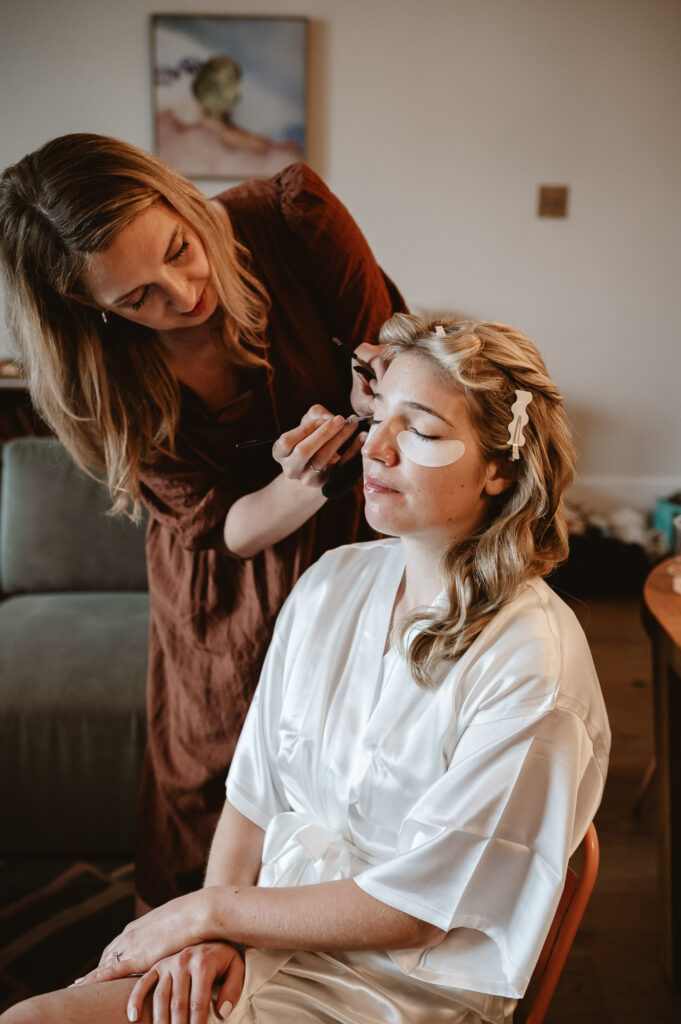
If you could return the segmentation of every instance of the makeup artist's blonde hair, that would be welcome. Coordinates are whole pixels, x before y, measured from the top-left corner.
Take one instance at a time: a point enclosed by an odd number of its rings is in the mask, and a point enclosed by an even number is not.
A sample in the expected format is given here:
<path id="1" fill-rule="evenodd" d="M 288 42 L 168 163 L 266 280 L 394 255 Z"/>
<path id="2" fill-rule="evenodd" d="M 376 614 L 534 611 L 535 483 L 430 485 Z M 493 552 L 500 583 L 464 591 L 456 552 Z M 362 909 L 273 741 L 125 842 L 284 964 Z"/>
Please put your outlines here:
<path id="1" fill-rule="evenodd" d="M 0 265 L 6 281 L 8 326 L 25 372 L 34 405 L 83 468 L 105 473 L 114 512 L 140 515 L 139 467 L 160 449 L 172 450 L 179 417 L 180 391 L 161 354 L 158 339 L 153 331 L 109 313 L 106 325 L 97 310 L 78 302 L 73 296 L 89 297 L 82 277 L 92 256 L 107 249 L 121 230 L 159 201 L 165 202 L 190 224 L 205 246 L 223 315 L 215 333 L 235 364 L 247 366 L 267 365 L 262 353 L 269 300 L 263 286 L 248 269 L 248 252 L 235 240 L 229 223 L 190 182 L 156 158 L 131 145 L 101 135 L 79 134 L 56 138 L 5 171 L 0 179 Z"/>
<path id="2" fill-rule="evenodd" d="M 449 608 L 428 613 L 427 622 L 411 642 L 406 655 L 415 679 L 423 688 L 432 688 L 438 663 L 462 655 L 506 601 L 512 599 L 521 584 L 532 576 L 546 576 L 569 554 L 563 497 L 574 476 L 575 452 L 562 401 L 535 346 L 522 333 L 504 324 L 447 319 L 426 323 L 413 316 L 397 313 L 384 324 L 378 336 L 391 360 L 405 353 L 416 353 L 432 363 L 444 380 L 463 392 L 483 460 L 496 461 L 513 477 L 509 488 L 492 500 L 489 517 L 472 537 L 452 545 L 443 558 L 443 568 Z M 528 390 L 532 395 L 519 460 L 509 461 L 509 432 L 516 389 Z M 409 628 L 423 619 L 423 612 L 414 612 L 399 625 L 402 643 Z M 439 323 L 444 329 L 444 337 L 435 332 Z"/>

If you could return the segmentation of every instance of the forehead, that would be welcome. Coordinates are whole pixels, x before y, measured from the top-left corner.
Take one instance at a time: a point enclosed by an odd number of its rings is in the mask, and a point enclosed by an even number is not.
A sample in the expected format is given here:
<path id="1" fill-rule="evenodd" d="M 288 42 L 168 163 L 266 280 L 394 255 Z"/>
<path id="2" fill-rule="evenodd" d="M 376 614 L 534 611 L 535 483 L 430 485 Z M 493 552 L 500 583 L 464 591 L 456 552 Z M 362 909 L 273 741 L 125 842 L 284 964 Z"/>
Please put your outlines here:
<path id="1" fill-rule="evenodd" d="M 84 281 L 93 298 L 106 304 L 132 289 L 148 283 L 151 274 L 163 259 L 169 241 L 176 226 L 183 220 L 176 211 L 162 203 L 155 203 L 152 207 L 137 216 L 117 233 L 108 248 L 93 255 L 84 274 Z"/>
<path id="2" fill-rule="evenodd" d="M 404 352 L 396 356 L 389 365 L 380 384 L 379 391 L 384 400 L 393 403 L 416 403 L 427 406 L 447 419 L 470 422 L 466 396 L 460 386 L 445 379 L 439 369 L 427 356 L 409 352 Z"/>

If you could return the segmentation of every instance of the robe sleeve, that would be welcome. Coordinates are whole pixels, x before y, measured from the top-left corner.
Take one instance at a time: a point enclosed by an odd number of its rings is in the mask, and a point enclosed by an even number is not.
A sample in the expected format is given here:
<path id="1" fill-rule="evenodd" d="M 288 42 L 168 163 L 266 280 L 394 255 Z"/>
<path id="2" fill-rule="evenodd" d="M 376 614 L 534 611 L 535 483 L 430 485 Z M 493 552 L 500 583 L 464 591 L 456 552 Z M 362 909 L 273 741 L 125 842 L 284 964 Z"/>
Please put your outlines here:
<path id="1" fill-rule="evenodd" d="M 588 713 L 578 702 L 557 704 L 553 697 L 552 665 L 534 664 L 534 646 L 510 643 L 478 660 L 478 676 L 472 689 L 477 706 L 456 745 L 445 773 L 416 801 L 401 824 L 395 856 L 356 875 L 355 882 L 366 892 L 385 903 L 431 923 L 448 933 L 442 942 L 431 949 L 390 952 L 391 957 L 406 973 L 429 982 L 519 999 L 525 991 L 562 891 L 568 858 L 580 840 L 599 803 L 604 783 L 604 769 L 587 726 Z"/>
<path id="2" fill-rule="evenodd" d="M 227 799 L 239 811 L 265 831 L 272 817 L 290 809 L 278 773 L 276 762 L 276 745 L 277 729 L 281 714 L 285 666 L 284 645 L 281 633 L 286 604 L 280 615 L 264 664 L 260 679 L 241 732 L 226 782 Z"/>
<path id="3" fill-rule="evenodd" d="M 404 300 L 395 285 L 378 265 L 363 234 L 347 209 L 318 176 L 304 163 L 290 165 L 274 179 L 280 187 L 280 204 L 282 215 L 296 246 L 296 259 L 305 281 L 313 283 L 318 304 L 330 336 L 352 341 L 356 345 L 363 341 L 376 342 L 379 328 L 394 312 L 406 310 Z"/>

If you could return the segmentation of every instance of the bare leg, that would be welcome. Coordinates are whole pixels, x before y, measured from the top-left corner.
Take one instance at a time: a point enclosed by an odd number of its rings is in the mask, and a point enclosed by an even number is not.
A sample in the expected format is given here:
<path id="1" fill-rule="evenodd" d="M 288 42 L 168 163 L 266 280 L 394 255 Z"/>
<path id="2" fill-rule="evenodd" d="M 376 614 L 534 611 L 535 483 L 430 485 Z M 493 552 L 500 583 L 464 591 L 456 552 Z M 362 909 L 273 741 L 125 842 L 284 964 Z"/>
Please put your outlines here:
<path id="1" fill-rule="evenodd" d="M 33 997 L 10 1008 L 0 1018 L 1 1024 L 95 1024 L 127 1024 L 126 1006 L 129 995 L 137 979 L 129 978 L 109 982 L 80 985 Z M 151 1022 L 150 1000 L 146 1000 L 140 1024 Z"/>

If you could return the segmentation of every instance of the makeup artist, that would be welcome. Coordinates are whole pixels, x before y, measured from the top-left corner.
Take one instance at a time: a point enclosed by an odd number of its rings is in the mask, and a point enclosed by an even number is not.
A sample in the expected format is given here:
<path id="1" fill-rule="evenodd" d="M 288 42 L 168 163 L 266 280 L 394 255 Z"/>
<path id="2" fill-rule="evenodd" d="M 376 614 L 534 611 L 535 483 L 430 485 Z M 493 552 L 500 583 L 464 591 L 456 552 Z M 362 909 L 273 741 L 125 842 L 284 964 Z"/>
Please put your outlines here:
<path id="1" fill-rule="evenodd" d="M 184 178 L 149 154 L 111 138 L 84 134 L 57 138 L 6 170 L 0 180 L 0 258 L 6 279 L 9 320 L 36 407 L 80 465 L 101 473 L 110 489 L 113 512 L 139 516 L 142 504 L 148 509 L 147 554 L 151 608 L 148 696 L 149 737 L 139 804 L 137 882 L 141 910 L 198 887 L 223 799 L 225 777 L 281 604 L 302 572 L 327 549 L 356 539 L 361 534 L 361 487 L 329 502 L 320 489 L 358 451 L 367 435 L 343 420 L 351 404 L 357 413 L 371 412 L 370 374 L 380 370 L 379 327 L 404 301 L 381 271 L 354 220 L 314 172 L 302 164 L 292 165 L 270 180 L 245 182 L 210 201 Z M 276 437 L 275 462 L 271 444 L 243 444 Z"/>

